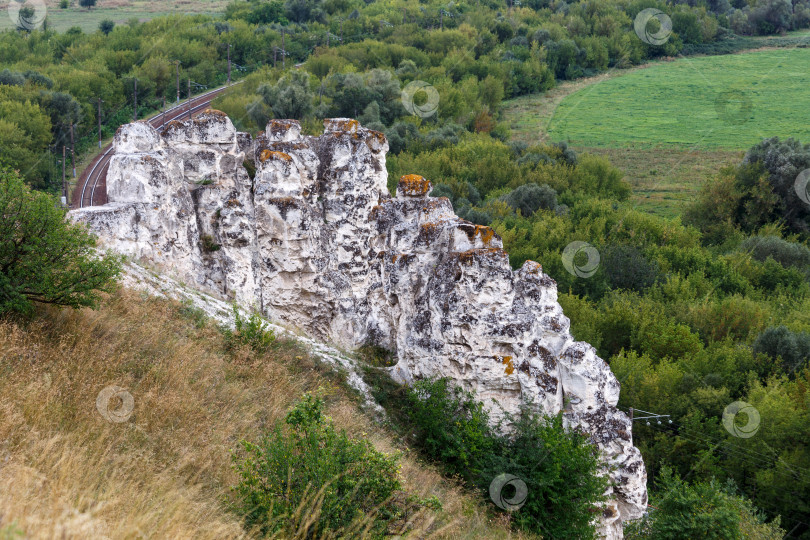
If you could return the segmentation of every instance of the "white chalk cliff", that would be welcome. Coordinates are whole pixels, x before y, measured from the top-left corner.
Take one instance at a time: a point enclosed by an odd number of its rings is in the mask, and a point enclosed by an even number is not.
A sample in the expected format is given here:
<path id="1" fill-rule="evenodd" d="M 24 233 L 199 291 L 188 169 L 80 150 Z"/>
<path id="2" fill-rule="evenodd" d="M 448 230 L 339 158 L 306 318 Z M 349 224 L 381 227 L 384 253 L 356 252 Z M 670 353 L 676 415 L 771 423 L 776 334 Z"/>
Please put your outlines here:
<path id="1" fill-rule="evenodd" d="M 611 478 L 610 498 L 600 514 L 600 533 L 607 538 L 622 538 L 622 522 L 640 517 L 647 505 L 646 474 L 640 452 L 632 445 L 631 422 L 617 407 L 620 385 L 606 364 L 589 344 L 574 341 L 557 298 L 556 284 L 536 262 L 527 261 L 518 271 L 512 271 L 500 238 L 491 229 L 457 218 L 447 198 L 430 198 L 431 182 L 413 174 L 400 179 L 395 198 L 388 195 L 385 157 L 389 146 L 384 136 L 347 119 L 327 119 L 323 136 L 303 136 L 296 121 L 274 120 L 257 139 L 236 131 L 229 118 L 219 111 L 208 111 L 192 121 L 172 123 L 161 134 L 144 122 L 122 126 L 115 137 L 114 152 L 107 178 L 108 204 L 72 211 L 73 219 L 86 223 L 111 248 L 160 268 L 188 284 L 254 308 L 273 320 L 304 330 L 314 337 L 350 348 L 370 343 L 396 351 L 398 361 L 391 374 L 401 382 L 429 376 L 447 376 L 477 395 L 496 419 L 526 403 L 551 416 L 563 410 L 566 425 L 586 431 L 601 452 L 605 473 Z M 256 165 L 254 179 L 243 165 L 246 160 Z"/>

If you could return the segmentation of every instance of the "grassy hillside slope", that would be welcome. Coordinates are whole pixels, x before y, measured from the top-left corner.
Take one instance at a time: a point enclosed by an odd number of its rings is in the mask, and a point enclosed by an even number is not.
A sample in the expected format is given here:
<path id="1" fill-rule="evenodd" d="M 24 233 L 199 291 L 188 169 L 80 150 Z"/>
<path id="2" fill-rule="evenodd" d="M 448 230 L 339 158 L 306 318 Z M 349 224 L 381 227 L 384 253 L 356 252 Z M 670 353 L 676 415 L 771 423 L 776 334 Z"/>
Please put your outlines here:
<path id="1" fill-rule="evenodd" d="M 334 423 L 355 435 L 364 434 L 382 452 L 403 451 L 401 476 L 407 492 L 426 497 L 437 495 L 444 509 L 412 516 L 414 526 L 438 538 L 512 538 L 505 523 L 492 522 L 479 498 L 440 477 L 439 473 L 420 463 L 385 430 L 360 412 L 355 398 L 335 373 L 324 367 L 296 341 L 279 339 L 269 352 L 260 356 L 247 349 L 225 354 L 221 332 L 198 311 L 179 303 L 150 297 L 124 289 L 96 311 L 46 310 L 30 321 L 0 320 L 0 538 L 236 538 L 253 536 L 243 530 L 240 517 L 228 511 L 223 501 L 236 480 L 229 455 L 241 439 L 255 440 L 284 416 L 290 405 L 306 391 L 324 388 Z M 134 398 L 134 414 L 124 423 L 107 422 L 95 408 L 98 392 L 111 384 L 126 388 Z"/>

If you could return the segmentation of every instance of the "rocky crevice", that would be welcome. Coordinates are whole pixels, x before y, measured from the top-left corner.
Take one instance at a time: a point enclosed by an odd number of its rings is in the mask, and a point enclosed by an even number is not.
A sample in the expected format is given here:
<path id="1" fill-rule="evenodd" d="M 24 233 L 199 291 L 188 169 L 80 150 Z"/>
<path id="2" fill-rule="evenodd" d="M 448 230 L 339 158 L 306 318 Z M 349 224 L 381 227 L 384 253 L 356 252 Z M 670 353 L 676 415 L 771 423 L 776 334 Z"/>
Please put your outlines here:
<path id="1" fill-rule="evenodd" d="M 369 342 L 396 351 L 398 362 L 390 374 L 401 383 L 428 376 L 446 376 L 477 395 L 496 420 L 528 403 L 543 414 L 564 413 L 566 426 L 585 430 L 601 451 L 605 473 L 611 478 L 610 499 L 600 518 L 600 531 L 606 538 L 621 538 L 621 521 L 640 517 L 647 504 L 646 475 L 639 451 L 632 444 L 630 419 L 616 408 L 620 386 L 608 367 L 589 344 L 574 341 L 557 298 L 556 283 L 532 260 L 513 272 L 499 236 L 492 230 L 457 218 L 448 199 L 430 197 L 431 182 L 415 174 L 401 178 L 394 198 L 388 194 L 385 158 L 388 146 L 384 136 L 348 119 L 326 119 L 323 136 L 302 136 L 298 122 L 274 119 L 257 139 L 236 131 L 225 114 L 209 110 L 192 121 L 172 123 L 160 134 L 144 122 L 122 126 L 117 133 L 107 182 L 109 204 L 73 212 L 73 219 L 87 223 L 109 247 L 162 268 L 188 284 L 254 308 L 273 319 L 350 349 Z M 253 180 L 242 165 L 246 159 L 256 164 Z"/>

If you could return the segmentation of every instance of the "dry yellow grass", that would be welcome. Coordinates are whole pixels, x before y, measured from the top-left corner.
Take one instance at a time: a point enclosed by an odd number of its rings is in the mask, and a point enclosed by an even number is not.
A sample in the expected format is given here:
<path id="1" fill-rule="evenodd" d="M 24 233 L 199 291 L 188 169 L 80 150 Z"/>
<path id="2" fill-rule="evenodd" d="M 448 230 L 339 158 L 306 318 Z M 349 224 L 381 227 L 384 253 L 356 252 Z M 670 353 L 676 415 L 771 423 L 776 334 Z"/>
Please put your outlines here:
<path id="1" fill-rule="evenodd" d="M 359 411 L 356 403 L 334 375 L 324 369 L 295 342 L 283 343 L 262 358 L 244 351 L 232 357 L 222 354 L 220 333 L 210 322 L 198 328 L 190 318 L 181 315 L 181 305 L 124 290 L 108 299 L 98 311 L 47 310 L 30 322 L 0 322 L 0 537 L 53 538 L 247 538 L 239 517 L 229 513 L 222 502 L 236 478 L 230 467 L 230 452 L 241 439 L 257 440 L 261 432 L 283 418 L 288 408 L 305 391 L 326 387 L 330 411 L 337 425 L 354 434 L 365 433 L 380 451 L 404 450 L 402 474 L 407 491 L 424 496 L 435 495 L 443 502 L 443 512 L 424 512 L 415 518 L 415 528 L 429 531 L 413 537 L 466 538 L 514 538 L 503 521 L 493 520 L 477 497 L 441 477 L 434 469 L 419 463 L 411 452 L 398 446 L 384 430 Z M 126 388 L 134 398 L 134 414 L 123 424 L 106 421 L 96 409 L 96 396 L 110 384 Z"/>

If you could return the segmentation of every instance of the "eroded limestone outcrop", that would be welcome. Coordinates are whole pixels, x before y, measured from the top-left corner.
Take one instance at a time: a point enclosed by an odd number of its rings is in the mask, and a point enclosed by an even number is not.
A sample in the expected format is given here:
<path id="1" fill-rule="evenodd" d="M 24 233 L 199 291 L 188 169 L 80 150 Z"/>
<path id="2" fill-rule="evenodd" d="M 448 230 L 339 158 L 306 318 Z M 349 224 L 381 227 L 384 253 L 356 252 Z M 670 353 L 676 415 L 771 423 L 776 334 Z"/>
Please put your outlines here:
<path id="1" fill-rule="evenodd" d="M 604 537 L 621 538 L 621 521 L 640 517 L 647 504 L 646 474 L 639 451 L 632 444 L 630 420 L 616 408 L 621 385 L 589 344 L 574 341 L 557 298 L 556 283 L 531 260 L 513 272 L 499 236 L 490 229 L 457 218 L 448 199 L 430 197 L 431 182 L 414 174 L 401 178 L 394 198 L 388 194 L 385 158 L 388 146 L 384 136 L 347 119 L 330 119 L 320 137 L 302 136 L 298 122 L 275 119 L 257 139 L 236 131 L 225 114 L 210 110 L 193 121 L 172 123 L 160 134 L 143 122 L 119 128 L 107 181 L 109 204 L 75 211 L 72 218 L 87 223 L 112 248 L 160 267 L 189 284 L 260 310 L 270 318 L 349 348 L 371 343 L 396 350 L 398 361 L 391 374 L 402 383 L 425 376 L 447 376 L 477 395 L 497 418 L 527 403 L 548 415 L 563 411 L 566 425 L 584 430 L 599 448 L 613 487 L 599 523 Z M 255 177 L 251 179 L 243 165 L 246 160 L 255 163 Z"/>

